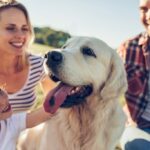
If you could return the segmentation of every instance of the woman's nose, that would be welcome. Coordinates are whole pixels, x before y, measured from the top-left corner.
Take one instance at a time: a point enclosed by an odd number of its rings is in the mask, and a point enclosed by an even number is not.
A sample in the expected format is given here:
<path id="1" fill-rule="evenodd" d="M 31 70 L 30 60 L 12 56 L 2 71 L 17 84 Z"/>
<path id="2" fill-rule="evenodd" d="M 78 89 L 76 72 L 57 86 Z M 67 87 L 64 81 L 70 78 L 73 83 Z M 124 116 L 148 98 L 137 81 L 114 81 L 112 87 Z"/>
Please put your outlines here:
<path id="1" fill-rule="evenodd" d="M 24 36 L 25 34 L 20 30 L 18 30 L 16 34 L 16 35 L 20 36 Z"/>
<path id="2" fill-rule="evenodd" d="M 20 30 L 16 30 L 15 35 L 15 36 L 20 38 L 25 36 L 26 34 L 24 31 Z"/>

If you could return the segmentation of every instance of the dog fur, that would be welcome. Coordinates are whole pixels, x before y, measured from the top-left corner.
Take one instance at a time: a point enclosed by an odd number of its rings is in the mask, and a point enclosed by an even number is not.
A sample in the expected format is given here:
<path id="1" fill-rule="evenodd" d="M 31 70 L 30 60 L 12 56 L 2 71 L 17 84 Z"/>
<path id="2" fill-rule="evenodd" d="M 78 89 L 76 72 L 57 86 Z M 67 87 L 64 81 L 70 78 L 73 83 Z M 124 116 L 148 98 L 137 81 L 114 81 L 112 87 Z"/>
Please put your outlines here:
<path id="1" fill-rule="evenodd" d="M 116 51 L 111 48 L 106 44 L 102 41 L 98 39 L 90 37 L 73 37 L 67 41 L 67 42 L 62 48 L 60 52 L 63 57 L 63 61 L 58 70 L 59 79 L 68 84 L 74 86 L 92 84 L 93 88 L 92 94 L 86 98 L 86 101 L 79 105 L 74 106 L 66 109 L 60 108 L 55 115 L 55 116 L 45 123 L 28 131 L 24 137 L 22 137 L 20 144 L 23 150 L 114 150 L 124 129 L 125 123 L 125 116 L 119 103 L 119 98 L 123 95 L 127 88 L 126 76 L 123 64 Z M 87 47 L 91 49 L 94 54 L 92 57 L 90 54 L 85 54 L 81 51 L 83 47 Z M 51 72 L 51 68 L 47 69 Z"/>

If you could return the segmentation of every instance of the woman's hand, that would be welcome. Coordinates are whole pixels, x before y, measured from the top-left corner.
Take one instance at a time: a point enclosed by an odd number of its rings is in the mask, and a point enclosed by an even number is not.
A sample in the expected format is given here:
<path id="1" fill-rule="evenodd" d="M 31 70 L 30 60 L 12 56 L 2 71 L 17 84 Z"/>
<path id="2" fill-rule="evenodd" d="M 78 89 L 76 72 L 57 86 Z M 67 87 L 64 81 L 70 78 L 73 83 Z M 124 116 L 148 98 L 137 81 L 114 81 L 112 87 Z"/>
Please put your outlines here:
<path id="1" fill-rule="evenodd" d="M 53 115 L 49 113 L 45 112 L 44 108 L 42 107 L 41 107 L 36 110 L 32 112 L 28 113 L 27 112 L 26 122 L 26 126 L 27 128 L 31 128 L 50 119 L 50 117 L 51 119 Z"/>

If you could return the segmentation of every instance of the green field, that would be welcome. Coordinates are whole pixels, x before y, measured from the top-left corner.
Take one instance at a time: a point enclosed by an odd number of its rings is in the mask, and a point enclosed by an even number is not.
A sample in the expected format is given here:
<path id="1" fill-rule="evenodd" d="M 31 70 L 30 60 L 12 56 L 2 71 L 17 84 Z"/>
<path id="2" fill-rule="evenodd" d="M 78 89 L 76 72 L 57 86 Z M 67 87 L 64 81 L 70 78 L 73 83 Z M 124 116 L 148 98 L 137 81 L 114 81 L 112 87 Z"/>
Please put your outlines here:
<path id="1" fill-rule="evenodd" d="M 51 50 L 53 47 L 48 46 L 35 43 L 33 44 L 32 44 L 30 49 L 33 54 L 43 55 L 44 54 Z"/>

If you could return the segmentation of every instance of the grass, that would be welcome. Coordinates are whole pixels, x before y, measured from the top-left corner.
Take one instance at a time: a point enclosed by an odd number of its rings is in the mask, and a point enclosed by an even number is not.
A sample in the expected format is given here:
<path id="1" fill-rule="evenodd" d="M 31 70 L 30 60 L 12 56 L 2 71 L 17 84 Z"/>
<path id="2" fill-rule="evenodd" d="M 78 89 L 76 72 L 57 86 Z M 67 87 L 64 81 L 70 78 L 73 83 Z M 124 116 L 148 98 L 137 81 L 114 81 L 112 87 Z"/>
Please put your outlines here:
<path id="1" fill-rule="evenodd" d="M 53 47 L 48 46 L 35 43 L 31 45 L 31 51 L 33 54 L 42 55 L 43 55 L 52 49 Z"/>

